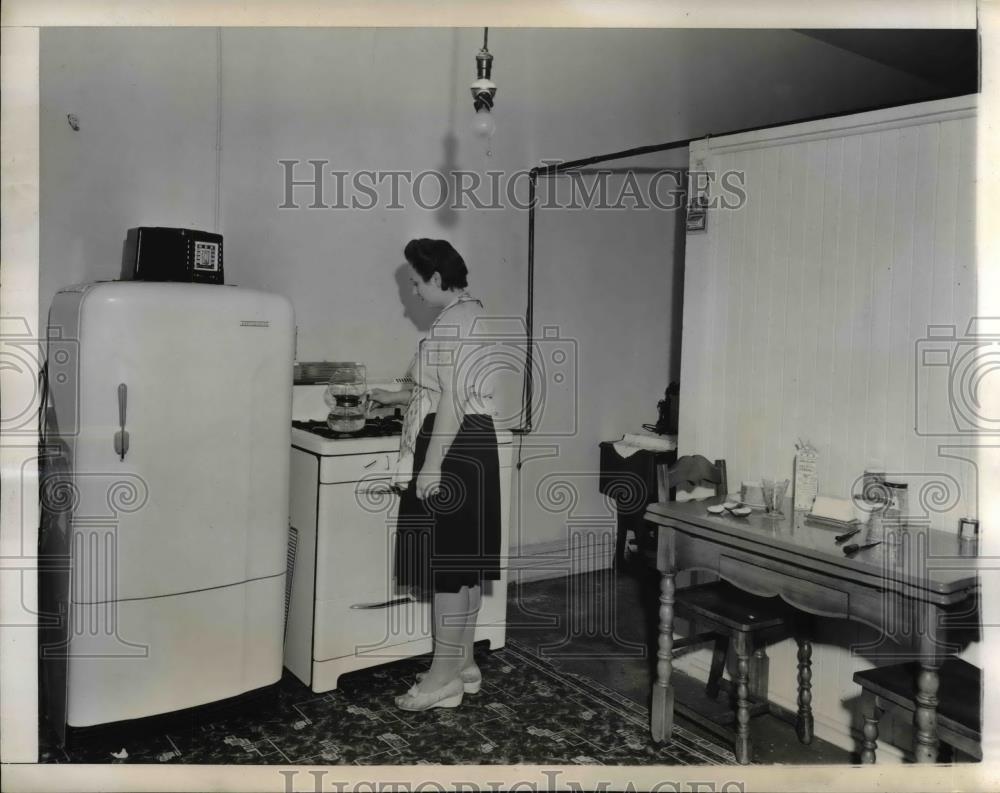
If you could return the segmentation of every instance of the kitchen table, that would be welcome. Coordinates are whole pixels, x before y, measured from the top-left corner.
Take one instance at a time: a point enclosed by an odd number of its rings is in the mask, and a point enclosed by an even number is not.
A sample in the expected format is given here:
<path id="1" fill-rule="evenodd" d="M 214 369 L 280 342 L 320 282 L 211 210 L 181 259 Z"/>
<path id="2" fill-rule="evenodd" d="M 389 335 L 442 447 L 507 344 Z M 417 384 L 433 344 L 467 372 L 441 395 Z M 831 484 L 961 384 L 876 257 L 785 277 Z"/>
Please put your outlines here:
<path id="1" fill-rule="evenodd" d="M 784 518 L 770 518 L 755 510 L 748 518 L 710 514 L 705 507 L 723 502 L 722 497 L 696 502 L 662 502 L 650 504 L 644 518 L 658 526 L 656 564 L 661 576 L 657 665 L 652 694 L 651 731 L 654 742 L 671 739 L 674 703 L 672 667 L 675 579 L 678 570 L 706 570 L 744 590 L 761 596 L 778 596 L 797 609 L 817 615 L 855 620 L 872 626 L 880 632 L 879 658 L 918 660 L 914 753 L 917 762 L 935 762 L 938 743 L 936 716 L 939 667 L 946 656 L 957 651 L 955 631 L 978 619 L 978 610 L 969 607 L 979 601 L 979 559 L 976 549 L 954 535 L 911 521 L 905 529 L 885 528 L 896 539 L 848 557 L 834 540 L 841 530 L 810 521 L 803 512 L 794 513 L 786 500 Z M 808 675 L 809 644 L 799 653 L 800 675 Z M 864 530 L 847 542 L 865 540 Z"/>

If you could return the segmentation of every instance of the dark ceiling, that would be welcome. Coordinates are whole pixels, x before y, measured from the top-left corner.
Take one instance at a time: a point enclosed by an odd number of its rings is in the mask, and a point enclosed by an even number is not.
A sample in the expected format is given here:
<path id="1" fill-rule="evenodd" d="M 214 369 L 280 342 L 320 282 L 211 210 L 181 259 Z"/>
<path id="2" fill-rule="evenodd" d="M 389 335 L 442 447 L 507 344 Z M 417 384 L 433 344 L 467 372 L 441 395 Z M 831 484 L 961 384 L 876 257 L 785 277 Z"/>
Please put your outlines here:
<path id="1" fill-rule="evenodd" d="M 804 29 L 797 31 L 803 34 L 931 82 L 944 95 L 954 95 L 978 92 L 979 83 L 979 65 L 978 32 L 972 29 Z"/>

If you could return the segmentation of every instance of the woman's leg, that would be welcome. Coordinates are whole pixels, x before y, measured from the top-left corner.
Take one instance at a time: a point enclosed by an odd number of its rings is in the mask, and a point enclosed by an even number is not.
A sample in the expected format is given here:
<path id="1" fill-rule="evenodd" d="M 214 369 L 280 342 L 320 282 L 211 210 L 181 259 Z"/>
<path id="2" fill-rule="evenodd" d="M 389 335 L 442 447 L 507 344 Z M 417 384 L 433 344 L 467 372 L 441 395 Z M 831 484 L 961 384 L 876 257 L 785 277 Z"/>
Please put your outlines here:
<path id="1" fill-rule="evenodd" d="M 435 592 L 433 602 L 433 642 L 434 650 L 432 664 L 426 675 L 417 686 L 421 692 L 430 692 L 439 689 L 457 677 L 465 664 L 465 651 L 464 640 L 469 610 L 469 588 L 464 586 L 457 592 Z"/>
<path id="2" fill-rule="evenodd" d="M 468 616 L 463 637 L 463 643 L 464 655 L 461 669 L 474 665 L 474 642 L 477 623 L 477 618 L 481 603 L 481 586 L 477 585 L 468 588 L 469 605 Z"/>

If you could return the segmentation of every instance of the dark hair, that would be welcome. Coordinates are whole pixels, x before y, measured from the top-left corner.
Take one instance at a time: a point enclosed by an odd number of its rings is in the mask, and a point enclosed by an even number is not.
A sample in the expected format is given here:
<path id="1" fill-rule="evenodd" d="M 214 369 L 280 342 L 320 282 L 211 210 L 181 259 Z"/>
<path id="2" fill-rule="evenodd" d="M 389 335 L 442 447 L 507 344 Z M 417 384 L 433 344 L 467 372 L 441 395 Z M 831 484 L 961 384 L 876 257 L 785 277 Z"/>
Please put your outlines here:
<path id="1" fill-rule="evenodd" d="M 404 247 L 404 255 L 407 261 L 426 283 L 436 271 L 440 275 L 442 289 L 464 288 L 468 286 L 467 277 L 468 271 L 463 258 L 447 240 L 438 240 L 422 238 L 412 240 Z"/>

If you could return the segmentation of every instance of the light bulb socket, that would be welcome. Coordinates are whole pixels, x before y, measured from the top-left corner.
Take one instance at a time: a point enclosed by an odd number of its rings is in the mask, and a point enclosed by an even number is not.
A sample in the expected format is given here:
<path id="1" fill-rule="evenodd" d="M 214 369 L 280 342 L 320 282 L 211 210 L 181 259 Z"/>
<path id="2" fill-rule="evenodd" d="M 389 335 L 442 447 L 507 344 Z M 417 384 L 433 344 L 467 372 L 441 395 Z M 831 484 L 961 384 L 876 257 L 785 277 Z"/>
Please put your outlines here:
<path id="1" fill-rule="evenodd" d="M 470 87 L 476 112 L 484 109 L 488 112 L 492 110 L 497 87 L 491 79 L 493 56 L 488 50 L 487 45 L 488 28 L 484 28 L 484 36 L 483 47 L 476 55 L 477 78 Z"/>
<path id="2" fill-rule="evenodd" d="M 470 89 L 474 102 L 474 107 L 477 112 L 484 108 L 488 111 L 492 109 L 494 104 L 494 99 L 497 89 L 495 84 L 491 81 L 484 78 L 480 78 L 473 82 Z"/>
<path id="3" fill-rule="evenodd" d="M 487 49 L 483 48 L 476 56 L 477 76 L 480 79 L 490 79 L 492 66 L 493 57 Z"/>

